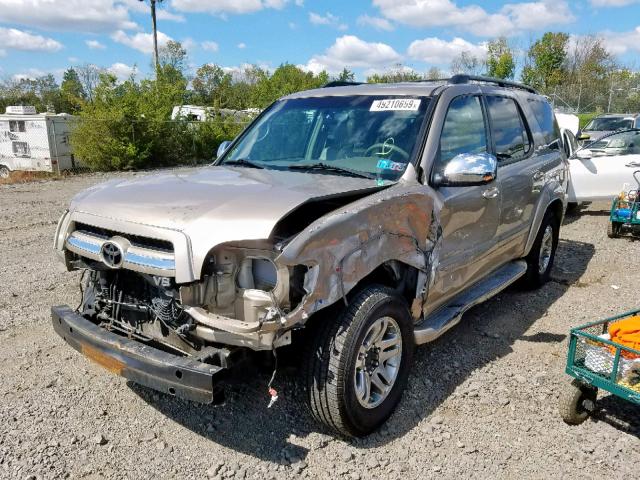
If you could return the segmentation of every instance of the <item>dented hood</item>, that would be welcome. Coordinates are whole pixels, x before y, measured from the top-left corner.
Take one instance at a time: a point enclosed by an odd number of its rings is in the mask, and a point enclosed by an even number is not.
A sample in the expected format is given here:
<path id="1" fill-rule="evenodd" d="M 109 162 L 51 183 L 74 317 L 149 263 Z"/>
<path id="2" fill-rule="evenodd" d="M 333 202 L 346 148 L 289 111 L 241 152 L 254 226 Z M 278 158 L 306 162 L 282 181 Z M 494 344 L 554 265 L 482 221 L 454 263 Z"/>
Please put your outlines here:
<path id="1" fill-rule="evenodd" d="M 71 211 L 128 222 L 181 231 L 193 239 L 200 237 L 208 237 L 208 242 L 215 244 L 233 240 L 268 238 L 275 224 L 286 214 L 307 201 L 362 190 L 376 189 L 375 181 L 365 179 L 316 173 L 308 173 L 238 167 L 210 166 L 193 169 L 159 173 L 132 179 L 114 180 L 94 186 L 78 194 L 72 201 Z"/>

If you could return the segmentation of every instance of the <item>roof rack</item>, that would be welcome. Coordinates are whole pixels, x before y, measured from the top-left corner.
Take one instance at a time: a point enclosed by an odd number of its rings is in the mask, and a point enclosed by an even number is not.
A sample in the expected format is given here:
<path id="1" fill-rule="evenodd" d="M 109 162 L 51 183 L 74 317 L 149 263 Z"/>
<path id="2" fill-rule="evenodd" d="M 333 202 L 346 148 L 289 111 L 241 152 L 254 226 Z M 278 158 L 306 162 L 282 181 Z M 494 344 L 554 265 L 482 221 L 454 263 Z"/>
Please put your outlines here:
<path id="1" fill-rule="evenodd" d="M 531 93 L 537 94 L 538 92 L 532 87 L 520 83 L 502 79 L 490 77 L 472 75 L 462 74 L 457 74 L 448 79 L 448 84 L 467 84 L 473 82 L 480 82 L 494 84 L 503 87 L 522 89 Z"/>
<path id="2" fill-rule="evenodd" d="M 347 81 L 338 80 L 334 81 L 331 81 L 326 84 L 321 88 L 330 88 L 334 87 L 351 86 L 361 85 L 364 83 L 362 82 L 357 82 Z"/>

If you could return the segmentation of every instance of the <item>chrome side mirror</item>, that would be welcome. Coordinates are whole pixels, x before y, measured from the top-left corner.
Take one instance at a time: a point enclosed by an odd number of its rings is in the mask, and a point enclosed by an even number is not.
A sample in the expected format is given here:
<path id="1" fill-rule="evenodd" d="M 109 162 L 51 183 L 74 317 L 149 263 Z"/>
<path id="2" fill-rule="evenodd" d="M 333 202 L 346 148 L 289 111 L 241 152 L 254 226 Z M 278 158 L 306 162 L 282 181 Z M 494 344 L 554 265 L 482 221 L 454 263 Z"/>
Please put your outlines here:
<path id="1" fill-rule="evenodd" d="M 222 156 L 229 147 L 231 145 L 232 141 L 223 141 L 219 146 L 217 150 L 216 158 L 218 158 Z"/>
<path id="2" fill-rule="evenodd" d="M 457 155 L 447 163 L 442 174 L 438 174 L 439 178 L 435 178 L 437 185 L 456 186 L 470 186 L 488 184 L 497 178 L 497 160 L 495 156 L 486 152 L 484 153 L 462 154 Z"/>

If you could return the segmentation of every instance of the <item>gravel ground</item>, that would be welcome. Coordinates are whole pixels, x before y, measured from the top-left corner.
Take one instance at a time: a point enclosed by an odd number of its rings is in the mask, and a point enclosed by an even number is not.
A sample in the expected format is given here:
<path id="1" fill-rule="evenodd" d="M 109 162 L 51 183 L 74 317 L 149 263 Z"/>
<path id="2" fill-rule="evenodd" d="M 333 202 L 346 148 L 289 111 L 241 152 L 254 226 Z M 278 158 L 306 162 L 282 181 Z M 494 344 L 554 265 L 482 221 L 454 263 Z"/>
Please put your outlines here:
<path id="1" fill-rule="evenodd" d="M 292 374 L 281 375 L 277 382 L 282 398 L 267 411 L 266 372 L 247 370 L 228 389 L 224 406 L 199 406 L 142 388 L 110 374 L 66 346 L 50 329 L 49 306 L 78 303 L 78 274 L 65 272 L 55 259 L 50 245 L 58 217 L 76 192 L 106 178 L 106 174 L 72 177 L 62 181 L 0 186 L 0 374 L 0 478 L 296 478 L 300 476 L 311 478 L 637 478 L 640 461 L 640 408 L 611 397 L 599 398 L 600 413 L 579 427 L 566 426 L 557 415 L 557 394 L 569 381 L 564 372 L 569 327 L 638 307 L 640 243 L 627 239 L 610 240 L 606 237 L 607 205 L 595 205 L 565 219 L 552 282 L 538 291 L 526 293 L 513 288 L 469 312 L 459 325 L 433 344 L 419 348 L 408 388 L 399 409 L 379 433 L 349 443 L 322 433 L 307 417 Z"/>

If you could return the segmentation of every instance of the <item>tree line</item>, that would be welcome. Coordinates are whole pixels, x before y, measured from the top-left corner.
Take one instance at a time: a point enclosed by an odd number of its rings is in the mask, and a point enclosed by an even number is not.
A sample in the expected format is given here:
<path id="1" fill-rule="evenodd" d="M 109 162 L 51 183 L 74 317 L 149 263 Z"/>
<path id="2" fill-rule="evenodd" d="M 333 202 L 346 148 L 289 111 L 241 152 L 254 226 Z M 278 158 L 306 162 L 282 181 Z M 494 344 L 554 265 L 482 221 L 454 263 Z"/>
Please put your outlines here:
<path id="1" fill-rule="evenodd" d="M 34 79 L 16 79 L 0 83 L 0 109 L 10 105 L 34 105 L 38 111 L 68 112 L 77 116 L 77 123 L 71 138 L 76 156 L 89 168 L 104 170 L 158 167 L 210 160 L 221 141 L 232 138 L 240 132 L 251 116 L 217 115 L 220 109 L 244 110 L 263 109 L 282 96 L 302 90 L 321 87 L 331 81 L 355 81 L 355 74 L 347 68 L 334 77 L 325 72 L 315 74 L 286 63 L 272 71 L 253 65 L 237 70 L 230 70 L 214 64 L 201 65 L 191 77 L 187 71 L 187 53 L 180 43 L 172 41 L 160 49 L 154 78 L 138 79 L 133 75 L 120 83 L 112 73 L 92 65 L 70 68 L 64 73 L 60 85 L 51 74 Z M 551 97 L 556 105 L 585 111 L 600 112 L 609 110 L 640 111 L 640 73 L 619 64 L 597 36 L 573 40 L 565 33 L 547 32 L 524 50 L 518 49 L 505 38 L 496 38 L 486 44 L 486 55 L 480 57 L 467 50 L 451 59 L 450 74 L 463 73 L 478 74 L 507 79 L 517 79 Z M 385 72 L 369 75 L 366 82 L 377 83 L 442 79 L 449 74 L 435 67 L 421 73 L 400 64 Z M 188 104 L 212 107 L 209 121 L 195 124 L 186 120 L 169 121 L 174 106 Z"/>

